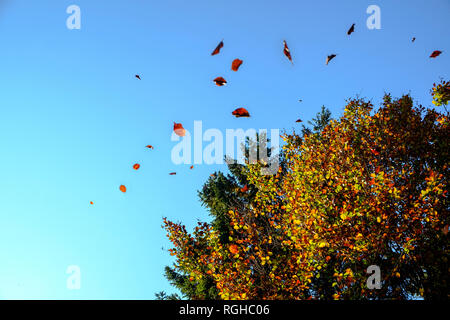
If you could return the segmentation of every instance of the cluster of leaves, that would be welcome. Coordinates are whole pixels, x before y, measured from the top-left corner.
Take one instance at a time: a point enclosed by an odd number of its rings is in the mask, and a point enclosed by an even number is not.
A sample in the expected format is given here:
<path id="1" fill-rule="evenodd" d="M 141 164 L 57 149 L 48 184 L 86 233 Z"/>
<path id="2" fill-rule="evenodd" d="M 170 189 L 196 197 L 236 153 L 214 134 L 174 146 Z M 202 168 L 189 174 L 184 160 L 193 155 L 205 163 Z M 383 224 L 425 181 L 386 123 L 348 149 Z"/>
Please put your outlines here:
<path id="1" fill-rule="evenodd" d="M 182 225 L 165 220 L 165 227 L 174 246 L 171 252 L 177 258 L 173 271 L 184 275 L 193 288 L 209 287 L 216 295 L 188 295 L 189 298 L 252 299 L 403 299 L 418 295 L 428 299 L 448 298 L 449 279 L 448 250 L 449 199 L 448 195 L 450 115 L 414 106 L 410 95 L 394 100 L 387 94 L 382 106 L 374 113 L 370 103 L 360 99 L 350 100 L 341 119 L 329 121 L 329 114 L 316 117 L 315 123 L 322 122 L 315 130 L 303 130 L 302 136 L 295 133 L 284 135 L 283 160 L 278 173 L 272 176 L 262 175 L 260 163 L 235 168 L 249 188 L 244 192 L 237 181 L 235 186 L 221 191 L 229 193 L 222 199 L 213 197 L 207 199 L 220 205 L 220 218 L 210 223 L 199 223 L 192 235 Z M 367 269 L 371 264 L 381 267 L 382 289 L 370 290 L 366 287 Z"/>
<path id="2" fill-rule="evenodd" d="M 445 82 L 447 81 L 442 80 L 438 85 L 434 84 L 433 88 L 431 93 L 433 97 L 432 103 L 436 106 L 442 106 L 447 105 L 449 100 L 450 100 L 450 81 Z"/>

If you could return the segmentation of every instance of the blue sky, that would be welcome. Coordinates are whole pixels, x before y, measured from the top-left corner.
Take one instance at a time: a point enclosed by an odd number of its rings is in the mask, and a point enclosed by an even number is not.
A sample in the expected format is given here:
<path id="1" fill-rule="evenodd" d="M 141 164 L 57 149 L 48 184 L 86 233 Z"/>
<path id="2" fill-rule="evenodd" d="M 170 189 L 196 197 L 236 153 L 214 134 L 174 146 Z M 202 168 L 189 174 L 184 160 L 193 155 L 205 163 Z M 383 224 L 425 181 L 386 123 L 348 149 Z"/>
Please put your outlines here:
<path id="1" fill-rule="evenodd" d="M 202 120 L 204 129 L 268 128 L 293 129 L 297 117 L 309 121 L 324 104 L 337 116 L 341 115 L 346 99 L 358 94 L 379 103 L 385 91 L 396 96 L 409 92 L 423 106 L 431 106 L 430 88 L 442 77 L 448 79 L 450 70 L 449 1 L 364 1 L 264 1 L 106 0 L 39 1 L 9 0 L 0 2 L 0 259 L 0 299 L 154 299 L 154 293 L 163 290 L 174 292 L 163 277 L 163 267 L 173 261 L 162 247 L 170 247 L 161 226 L 163 216 L 193 226 L 197 219 L 209 219 L 197 198 L 197 192 L 214 170 L 225 170 L 223 165 L 176 166 L 171 160 L 171 150 L 175 144 L 170 139 L 173 121 L 180 122 L 190 131 L 195 120 Z M 373 3 L 381 8 L 381 30 L 370 30 L 366 27 L 367 7 Z M 68 30 L 66 8 L 73 3 L 81 8 L 81 30 Z M 66 289 L 68 265 L 78 265 L 81 270 L 81 290 Z M 236 119 L 230 113 L 237 107 L 246 107 L 253 117 Z M 293 66 L 282 54 L 282 40 L 287 40 L 294 60 Z M 211 80 L 219 75 L 228 79 L 228 87 L 216 87 Z M 236 57 L 245 61 L 238 72 L 231 72 L 230 65 Z M 223 38 L 225 45 L 220 54 L 213 57 L 209 54 Z M 329 65 L 325 65 L 326 55 L 339 54 Z M 436 59 L 428 58 L 434 49 L 444 53 Z M 356 31 L 349 37 L 345 31 L 356 22 Z M 118 189 L 122 183 L 129 191 L 123 195 Z M 142 164 L 139 171 L 131 169 L 134 162 Z M 146 144 L 154 145 L 154 150 L 145 149 Z M 141 81 L 134 78 L 134 74 L 141 74 Z"/>

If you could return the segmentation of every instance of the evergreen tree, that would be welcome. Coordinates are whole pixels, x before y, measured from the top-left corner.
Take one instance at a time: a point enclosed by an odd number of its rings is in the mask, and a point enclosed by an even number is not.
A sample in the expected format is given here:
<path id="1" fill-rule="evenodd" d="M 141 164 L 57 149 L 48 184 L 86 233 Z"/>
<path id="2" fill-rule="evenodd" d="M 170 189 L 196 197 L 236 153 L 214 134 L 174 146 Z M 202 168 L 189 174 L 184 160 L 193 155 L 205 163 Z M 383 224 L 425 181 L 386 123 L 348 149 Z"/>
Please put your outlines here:
<path id="1" fill-rule="evenodd" d="M 250 184 L 247 178 L 248 171 L 244 170 L 252 158 L 250 155 L 253 153 L 258 160 L 265 157 L 260 150 L 266 149 L 267 163 L 276 157 L 279 157 L 279 164 L 281 168 L 281 172 L 285 172 L 285 156 L 282 152 L 273 154 L 273 150 L 267 146 L 268 139 L 266 135 L 261 135 L 257 134 L 255 141 L 247 137 L 242 151 L 245 159 L 243 164 L 228 158 L 224 158 L 228 166 L 229 173 L 216 172 L 212 174 L 203 187 L 198 193 L 199 198 L 202 204 L 209 212 L 212 219 L 210 223 L 211 227 L 219 233 L 219 241 L 223 246 L 227 246 L 230 241 L 230 232 L 232 228 L 228 213 L 230 209 L 239 209 L 241 212 L 246 211 L 251 211 L 250 207 L 257 192 L 256 188 Z M 165 276 L 171 284 L 181 292 L 183 298 L 190 299 L 219 299 L 218 292 L 216 284 L 211 276 L 205 273 L 200 279 L 193 281 L 190 276 L 191 271 L 188 267 L 181 271 L 177 271 L 175 267 L 165 266 Z M 322 109 L 313 120 L 309 122 L 312 128 L 307 128 L 303 125 L 303 133 L 307 134 L 320 132 L 330 120 L 331 112 L 323 106 Z M 157 298 L 165 300 L 172 298 L 179 299 L 180 297 L 176 295 L 167 296 L 164 292 L 157 293 Z M 278 183 L 281 184 L 283 173 Z"/>

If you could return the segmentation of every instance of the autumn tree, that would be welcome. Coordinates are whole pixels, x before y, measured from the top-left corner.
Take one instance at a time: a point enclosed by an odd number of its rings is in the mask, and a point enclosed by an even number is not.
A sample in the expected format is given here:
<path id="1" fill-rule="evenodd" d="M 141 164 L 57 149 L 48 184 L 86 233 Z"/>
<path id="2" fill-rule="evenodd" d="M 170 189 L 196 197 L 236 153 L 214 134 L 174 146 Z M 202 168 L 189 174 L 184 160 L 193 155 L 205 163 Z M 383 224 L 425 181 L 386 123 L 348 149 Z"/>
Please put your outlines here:
<path id="1" fill-rule="evenodd" d="M 359 99 L 349 100 L 341 119 L 326 121 L 312 131 L 305 130 L 301 133 L 284 134 L 283 161 L 277 174 L 270 176 L 261 174 L 262 163 L 248 164 L 240 169 L 253 191 L 251 199 L 243 206 L 228 203 L 222 207 L 223 223 L 221 227 L 213 223 L 200 223 L 191 235 L 183 225 L 165 221 L 165 225 L 174 247 L 172 251 L 176 258 L 176 269 L 190 272 L 188 280 L 195 284 L 208 279 L 214 284 L 219 299 L 406 299 L 417 295 L 429 299 L 448 299 L 448 242 L 449 114 L 415 105 L 409 95 L 396 99 L 386 94 L 383 104 L 375 111 L 370 102 Z M 381 288 L 373 290 L 367 287 L 367 268 L 374 265 L 381 269 Z"/>
<path id="2" fill-rule="evenodd" d="M 282 188 L 274 187 L 278 177 L 259 176 L 257 168 L 250 168 L 253 183 L 258 189 L 254 214 L 265 214 L 269 223 L 280 229 L 280 245 L 269 250 L 258 245 L 260 261 L 265 261 L 269 275 L 282 288 L 289 283 L 291 293 L 303 287 L 310 297 L 327 299 L 331 297 L 347 299 L 372 298 L 378 299 L 405 298 L 417 295 L 432 299 L 448 298 L 448 197 L 449 121 L 448 114 L 441 114 L 434 110 L 414 107 L 411 97 L 407 96 L 394 100 L 387 95 L 382 106 L 372 114 L 372 104 L 359 99 L 349 101 L 342 118 L 332 122 L 318 135 L 307 135 L 301 139 L 294 134 L 285 136 L 288 173 L 284 176 Z M 366 285 L 366 270 L 369 265 L 378 265 L 382 272 L 382 286 L 380 290 L 369 290 Z M 282 273 L 279 267 L 280 255 L 272 256 L 275 249 L 292 254 L 288 271 L 284 259 Z M 284 211 L 281 217 L 273 214 L 282 204 Z M 237 223 L 244 214 L 233 212 Z M 247 240 L 255 237 L 243 234 Z M 252 222 L 240 221 L 244 226 Z M 270 295 L 270 298 L 287 297 Z M 299 279 L 295 285 L 291 279 Z M 303 298 L 299 291 L 296 297 Z"/>

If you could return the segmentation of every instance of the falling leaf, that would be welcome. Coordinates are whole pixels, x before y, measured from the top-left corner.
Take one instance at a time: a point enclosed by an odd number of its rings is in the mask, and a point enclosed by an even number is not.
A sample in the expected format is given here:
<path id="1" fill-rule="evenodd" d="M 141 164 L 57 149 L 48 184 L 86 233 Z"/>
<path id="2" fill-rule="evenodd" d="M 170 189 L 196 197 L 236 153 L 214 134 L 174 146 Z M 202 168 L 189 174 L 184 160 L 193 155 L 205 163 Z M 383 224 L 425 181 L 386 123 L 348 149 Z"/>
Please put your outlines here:
<path id="1" fill-rule="evenodd" d="M 442 52 L 443 51 L 435 50 L 435 52 L 434 50 L 430 56 L 430 58 L 435 58 L 439 56 Z"/>
<path id="2" fill-rule="evenodd" d="M 120 185 L 119 190 L 124 193 L 127 191 L 126 187 L 124 185 Z"/>
<path id="3" fill-rule="evenodd" d="M 90 204 L 93 205 L 95 203 L 92 201 L 90 201 Z"/>
<path id="4" fill-rule="evenodd" d="M 326 65 L 328 65 L 328 64 L 332 59 L 336 57 L 336 54 L 332 54 L 328 56 L 326 61 Z"/>
<path id="5" fill-rule="evenodd" d="M 355 24 L 352 24 L 352 25 L 349 29 L 347 33 L 349 35 L 351 35 L 355 30 Z"/>
<path id="6" fill-rule="evenodd" d="M 214 50 L 211 54 L 213 56 L 219 53 L 220 53 L 221 48 L 223 48 L 224 44 L 223 45 L 223 41 L 221 41 Z"/>
<path id="7" fill-rule="evenodd" d="M 151 145 L 147 145 L 146 148 L 153 149 L 155 148 Z"/>
<path id="8" fill-rule="evenodd" d="M 248 111 L 244 108 L 238 108 L 232 112 L 232 116 L 233 114 L 236 118 L 243 117 L 250 117 L 250 115 Z"/>
<path id="9" fill-rule="evenodd" d="M 285 40 L 283 42 L 284 46 L 284 50 L 283 51 L 285 55 L 291 62 L 292 63 L 293 63 L 291 54 L 289 49 Z"/>
<path id="10" fill-rule="evenodd" d="M 241 187 L 241 192 L 244 193 L 248 191 L 248 187 L 246 184 L 242 189 Z"/>
<path id="11" fill-rule="evenodd" d="M 223 86 L 227 84 L 227 81 L 222 77 L 218 77 L 213 80 L 217 86 Z"/>
<path id="12" fill-rule="evenodd" d="M 190 167 L 191 171 L 194 167 L 192 164 Z"/>
<path id="13" fill-rule="evenodd" d="M 168 174 L 170 175 L 176 175 L 176 172 L 172 172 L 170 173 Z"/>
<path id="14" fill-rule="evenodd" d="M 232 63 L 232 65 L 231 69 L 234 71 L 238 71 L 239 67 L 242 65 L 243 61 L 239 59 L 235 59 Z"/>
<path id="15" fill-rule="evenodd" d="M 297 122 L 295 123 L 298 123 L 303 122 L 301 121 L 303 120 L 299 119 L 295 121 Z"/>
<path id="16" fill-rule="evenodd" d="M 176 134 L 181 137 L 184 137 L 186 132 L 186 131 L 183 127 L 181 123 L 178 123 L 174 122 L 174 129 L 173 129 Z"/>
<path id="17" fill-rule="evenodd" d="M 137 164 L 137 163 L 133 165 L 133 169 L 138 170 L 140 168 L 140 164 Z"/>

